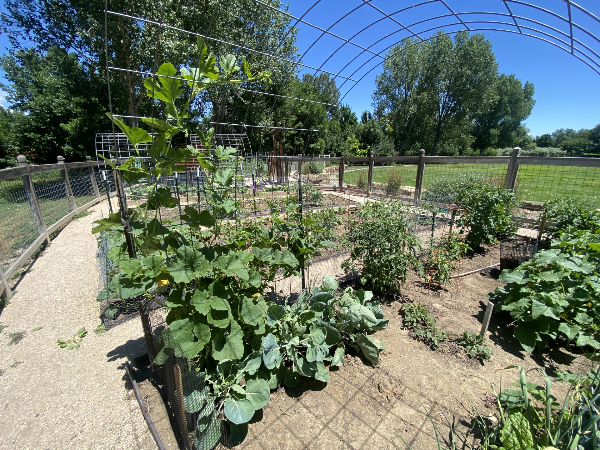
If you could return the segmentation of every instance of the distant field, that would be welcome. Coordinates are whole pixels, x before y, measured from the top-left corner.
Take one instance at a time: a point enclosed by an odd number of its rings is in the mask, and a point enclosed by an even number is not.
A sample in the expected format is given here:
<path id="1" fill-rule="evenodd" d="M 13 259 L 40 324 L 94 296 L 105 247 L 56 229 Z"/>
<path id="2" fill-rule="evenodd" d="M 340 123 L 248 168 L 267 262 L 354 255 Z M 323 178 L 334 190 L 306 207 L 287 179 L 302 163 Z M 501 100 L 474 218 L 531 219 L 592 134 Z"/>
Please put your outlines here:
<path id="1" fill-rule="evenodd" d="M 522 200 L 537 201 L 544 201 L 559 197 L 578 198 L 600 207 L 600 168 L 556 166 L 521 165 L 519 169 L 516 186 Z M 504 180 L 507 165 L 503 164 L 427 164 L 424 172 L 423 189 L 427 189 L 428 185 L 436 178 L 450 176 L 461 173 L 478 174 L 488 177 L 496 183 Z M 400 171 L 403 185 L 415 187 L 417 164 L 411 165 L 375 166 L 373 173 L 373 182 L 383 184 L 387 183 L 387 173 L 392 170 Z M 354 167 L 347 168 L 344 174 L 344 181 L 349 184 L 356 185 L 359 174 L 367 178 L 367 167 Z"/>

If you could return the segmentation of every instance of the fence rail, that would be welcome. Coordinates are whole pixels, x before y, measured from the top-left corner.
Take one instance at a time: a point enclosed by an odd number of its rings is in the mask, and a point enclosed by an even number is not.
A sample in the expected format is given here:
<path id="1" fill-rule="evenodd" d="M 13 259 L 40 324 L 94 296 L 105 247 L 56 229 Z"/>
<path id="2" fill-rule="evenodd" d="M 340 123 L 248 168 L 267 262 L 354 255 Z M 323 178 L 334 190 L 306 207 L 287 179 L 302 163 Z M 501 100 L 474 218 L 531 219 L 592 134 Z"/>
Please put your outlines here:
<path id="1" fill-rule="evenodd" d="M 520 148 L 514 148 L 511 156 L 496 157 L 426 156 L 422 149 L 419 156 L 363 157 L 333 157 L 326 160 L 329 164 L 335 162 L 339 163 L 337 183 L 331 182 L 332 187 L 344 188 L 347 182 L 346 163 L 364 164 L 363 170 L 368 170 L 365 189 L 368 196 L 372 195 L 374 187 L 374 165 L 383 163 L 403 165 L 397 169 L 403 172 L 402 178 L 410 189 L 412 200 L 419 204 L 423 192 L 431 180 L 441 176 L 450 176 L 457 173 L 484 173 L 502 181 L 507 189 L 517 189 L 523 201 L 541 202 L 554 198 L 568 197 L 582 199 L 600 208 L 600 159 L 579 157 L 537 157 L 519 156 Z M 278 166 L 287 166 L 291 161 L 300 165 L 314 161 L 326 161 L 319 157 L 301 156 L 303 157 L 280 157 L 284 162 Z M 286 172 L 279 175 L 285 178 Z"/>
<path id="2" fill-rule="evenodd" d="M 57 164 L 30 165 L 24 156 L 17 156 L 18 167 L 0 170 L 0 295 L 11 299 L 12 293 L 9 281 L 14 275 L 44 243 L 49 243 L 51 235 L 65 225 L 78 213 L 99 202 L 110 189 L 107 182 L 100 178 L 97 162 L 88 157 L 86 162 L 66 163 L 63 156 L 58 156 Z"/>

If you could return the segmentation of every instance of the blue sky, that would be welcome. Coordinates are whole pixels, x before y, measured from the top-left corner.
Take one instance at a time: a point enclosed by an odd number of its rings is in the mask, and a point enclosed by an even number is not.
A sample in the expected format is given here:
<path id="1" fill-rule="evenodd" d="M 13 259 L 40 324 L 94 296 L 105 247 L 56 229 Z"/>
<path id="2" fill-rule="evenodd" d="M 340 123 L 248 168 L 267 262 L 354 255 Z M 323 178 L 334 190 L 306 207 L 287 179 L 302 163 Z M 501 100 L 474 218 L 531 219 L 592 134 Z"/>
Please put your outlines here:
<path id="1" fill-rule="evenodd" d="M 299 18 L 314 4 L 303 19 L 326 30 L 345 14 L 349 15 L 329 30 L 341 38 L 350 39 L 357 45 L 346 44 L 332 57 L 326 61 L 343 42 L 339 38 L 328 35 L 321 37 L 314 46 L 307 50 L 323 32 L 302 23 L 298 25 L 298 46 L 306 64 L 336 73 L 356 57 L 341 74 L 356 80 L 364 76 L 358 84 L 340 78 L 336 80 L 344 96 L 343 103 L 349 104 L 359 117 L 363 110 L 372 110 L 371 98 L 375 85 L 375 76 L 382 71 L 381 58 L 363 50 L 367 48 L 375 53 L 385 54 L 386 48 L 408 35 L 407 31 L 399 32 L 400 26 L 421 22 L 409 28 L 424 38 L 433 33 L 425 31 L 436 26 L 450 32 L 464 29 L 462 25 L 451 25 L 457 20 L 439 0 L 402 1 L 372 0 L 368 3 L 358 0 L 321 0 L 317 2 L 302 0 L 289 0 L 289 12 Z M 600 123 L 600 75 L 570 54 L 552 45 L 530 37 L 500 31 L 484 31 L 485 36 L 491 41 L 501 72 L 516 75 L 522 82 L 529 81 L 534 83 L 536 104 L 526 124 L 534 137 L 560 128 L 591 128 Z M 555 30 L 522 20 L 517 21 L 524 26 L 534 26 L 546 33 L 558 36 L 557 30 L 569 34 L 568 23 L 551 14 L 523 5 L 524 1 L 549 10 L 562 17 L 567 17 L 566 3 L 562 0 L 525 0 L 518 2 L 495 0 L 444 0 L 445 4 L 457 12 L 485 11 L 506 14 L 508 4 L 513 14 L 544 23 Z M 583 44 L 575 44 L 599 63 L 600 57 L 595 57 L 591 52 L 600 55 L 600 41 L 575 28 L 574 35 Z M 572 15 L 574 22 L 600 36 L 600 22 L 573 8 Z M 465 14 L 458 16 L 473 28 L 482 27 L 481 20 L 508 21 L 507 17 L 499 15 Z M 600 18 L 600 0 L 577 0 L 577 4 Z M 422 4 L 385 18 L 376 8 L 389 14 L 417 3 Z M 0 34 L 0 53 L 8 50 L 8 39 Z M 565 45 L 545 35 L 529 30 L 523 30 L 563 46 Z M 496 27 L 515 31 L 516 27 L 503 24 Z M 0 103 L 5 105 L 4 93 L 0 91 Z M 361 29 L 376 21 L 376 24 L 359 33 Z M 436 15 L 448 15 L 439 19 L 429 20 Z M 586 44 L 590 50 L 583 48 Z"/>
<path id="2" fill-rule="evenodd" d="M 529 81 L 534 84 L 536 105 L 526 123 L 533 136 L 549 133 L 559 128 L 591 128 L 600 123 L 600 75 L 570 54 L 552 45 L 534 38 L 501 31 L 484 31 L 485 36 L 491 41 L 501 72 L 516 75 L 522 82 Z M 454 16 L 433 20 L 427 20 L 438 15 L 450 14 L 441 1 L 433 1 L 386 18 L 351 39 L 357 44 L 367 48 L 386 35 L 395 34 L 372 47 L 378 53 L 409 33 L 397 33 L 400 23 L 405 26 L 417 22 L 423 22 L 410 28 L 416 33 L 458 21 Z M 321 0 L 304 16 L 304 20 L 326 30 L 347 12 L 351 14 L 328 31 L 348 40 L 363 28 L 383 17 L 382 13 L 358 0 Z M 383 69 L 375 63 L 382 58 L 376 58 L 351 77 L 355 79 L 374 67 L 346 96 L 342 102 L 348 103 L 358 115 L 364 110 L 372 110 L 371 98 L 375 85 L 375 76 Z M 508 1 L 508 5 L 514 15 L 538 21 L 565 33 L 569 33 L 569 23 L 541 10 Z M 500 0 L 444 0 L 456 13 L 483 11 L 507 14 L 506 4 Z M 314 67 L 319 67 L 341 43 L 339 39 L 326 34 L 303 56 L 303 62 Z M 335 73 L 362 50 L 347 43 L 323 68 Z M 465 21 L 471 21 L 470 28 L 497 26 L 503 29 L 516 31 L 516 27 L 503 24 L 491 25 L 481 24 L 482 20 L 506 22 L 509 18 L 499 15 L 466 14 L 458 16 Z M 298 26 L 298 45 L 302 54 L 322 33 L 301 22 Z M 563 17 L 568 17 L 566 3 L 561 0 L 528 0 L 532 5 L 547 9 Z M 600 36 L 600 23 L 574 8 L 572 14 L 574 22 Z M 371 0 L 371 4 L 388 14 L 421 1 L 403 2 L 380 0 Z M 600 42 L 575 27 L 574 37 L 600 55 Z M 302 0 L 289 0 L 289 11 L 296 17 L 301 17 L 314 2 Z M 600 17 L 600 0 L 577 0 L 580 6 Z M 569 41 L 556 31 L 525 20 L 518 20 L 519 25 L 535 27 L 542 31 Z M 374 55 L 365 53 L 341 73 L 348 76 L 359 66 Z M 522 29 L 527 32 L 564 46 L 558 41 L 538 32 Z M 447 31 L 457 31 L 464 26 L 450 25 L 441 28 Z M 341 89 L 343 94 L 352 83 L 348 81 Z M 419 36 L 428 37 L 432 32 L 425 32 Z M 579 47 L 594 57 L 588 50 L 575 43 Z"/>

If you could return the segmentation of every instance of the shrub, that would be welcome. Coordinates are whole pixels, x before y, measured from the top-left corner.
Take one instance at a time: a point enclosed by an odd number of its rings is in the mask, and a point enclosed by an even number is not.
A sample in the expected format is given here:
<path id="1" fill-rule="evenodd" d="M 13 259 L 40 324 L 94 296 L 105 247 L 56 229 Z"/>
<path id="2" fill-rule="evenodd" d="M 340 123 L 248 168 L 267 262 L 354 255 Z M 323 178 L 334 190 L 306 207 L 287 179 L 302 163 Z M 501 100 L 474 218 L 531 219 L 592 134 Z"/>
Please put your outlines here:
<path id="1" fill-rule="evenodd" d="M 357 210 L 357 218 L 348 224 L 345 240 L 352 250 L 349 259 L 342 264 L 347 273 L 361 268 L 361 283 L 371 286 L 376 289 L 397 289 L 399 284 L 404 284 L 410 267 L 421 270 L 421 266 L 415 252 L 420 248 L 420 240 L 409 232 L 409 223 L 408 208 L 399 201 L 389 202 L 370 202 L 363 205 Z"/>
<path id="2" fill-rule="evenodd" d="M 472 184 L 481 183 L 485 183 L 485 176 L 481 174 L 461 174 L 442 178 L 438 178 L 433 181 L 427 186 L 422 195 L 422 200 L 425 201 L 440 203 L 457 203 L 460 193 L 467 187 Z"/>
<path id="3" fill-rule="evenodd" d="M 307 184 L 302 186 L 304 203 L 307 205 L 316 206 L 320 206 L 323 200 L 323 196 L 322 192 L 318 189 Z"/>
<path id="4" fill-rule="evenodd" d="M 469 230 L 465 242 L 474 250 L 484 244 L 491 244 L 507 238 L 514 234 L 517 228 L 510 215 L 517 204 L 513 191 L 507 189 L 502 186 L 498 187 L 487 184 L 477 184 L 473 183 L 462 190 L 458 197 L 458 203 L 463 210 L 459 216 L 464 220 L 463 226 Z"/>
<path id="5" fill-rule="evenodd" d="M 368 182 L 367 178 L 367 174 L 363 171 L 360 171 L 357 175 L 357 187 L 361 189 L 365 189 L 367 186 L 367 182 Z"/>
<path id="6" fill-rule="evenodd" d="M 386 194 L 391 195 L 396 195 L 400 194 L 401 182 L 401 174 L 400 170 L 396 169 L 392 169 L 387 172 L 387 181 L 385 189 Z"/>
<path id="7" fill-rule="evenodd" d="M 325 163 L 324 162 L 316 161 L 310 161 L 308 165 L 309 170 L 308 168 L 310 174 L 314 174 L 314 175 L 323 173 L 325 165 Z"/>

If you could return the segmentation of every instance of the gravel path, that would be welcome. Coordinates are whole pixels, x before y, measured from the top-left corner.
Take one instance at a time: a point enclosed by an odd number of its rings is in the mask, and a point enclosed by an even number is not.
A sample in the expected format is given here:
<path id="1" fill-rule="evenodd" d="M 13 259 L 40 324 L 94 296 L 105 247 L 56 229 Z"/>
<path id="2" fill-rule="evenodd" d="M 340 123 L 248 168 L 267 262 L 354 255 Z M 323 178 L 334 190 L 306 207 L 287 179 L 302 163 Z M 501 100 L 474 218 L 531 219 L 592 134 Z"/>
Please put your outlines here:
<path id="1" fill-rule="evenodd" d="M 15 295 L 0 314 L 0 324 L 6 327 L 0 334 L 0 449 L 156 449 L 132 391 L 125 381 L 124 361 L 146 353 L 140 321 L 134 319 L 97 335 L 93 332 L 99 324 L 99 304 L 96 300 L 98 273 L 95 257 L 97 248 L 96 236 L 91 234 L 92 222 L 108 215 L 108 207 L 105 201 L 91 208 L 92 213 L 69 224 L 40 256 L 17 287 Z M 70 339 L 83 327 L 88 331 L 78 351 L 59 348 L 57 339 Z M 11 333 L 25 332 L 21 342 L 11 344 Z"/>

